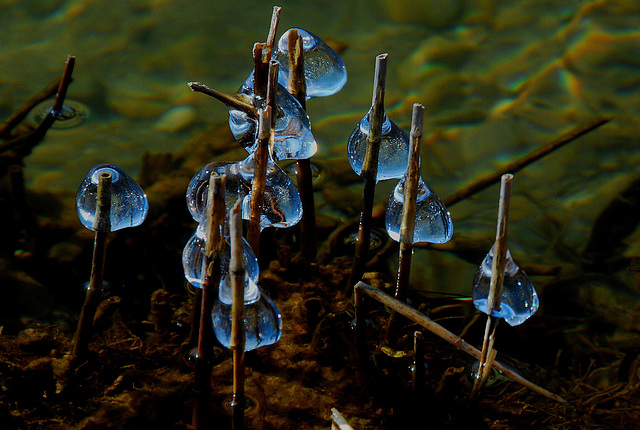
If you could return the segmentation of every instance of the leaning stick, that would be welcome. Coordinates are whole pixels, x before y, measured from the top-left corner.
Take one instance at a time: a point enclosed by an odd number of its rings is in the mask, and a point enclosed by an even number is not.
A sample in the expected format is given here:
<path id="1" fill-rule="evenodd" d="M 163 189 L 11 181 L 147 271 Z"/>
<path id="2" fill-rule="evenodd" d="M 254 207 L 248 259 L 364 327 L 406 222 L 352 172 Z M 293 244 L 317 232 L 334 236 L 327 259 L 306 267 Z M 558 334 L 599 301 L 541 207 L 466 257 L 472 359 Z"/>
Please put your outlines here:
<path id="1" fill-rule="evenodd" d="M 406 317 L 412 321 L 420 325 L 459 349 L 477 359 L 480 359 L 481 351 L 466 342 L 461 338 L 457 336 L 407 304 L 397 300 L 378 289 L 360 281 L 354 287 L 354 297 L 363 293 L 368 295 L 384 305 Z M 563 398 L 541 387 L 526 379 L 516 372 L 510 369 L 498 361 L 494 361 L 493 366 L 495 368 L 504 375 L 516 382 L 550 399 L 564 404 L 567 403 Z M 364 324 L 362 312 L 356 311 L 356 329 Z M 365 343 L 364 339 L 360 339 L 356 342 Z"/>
<path id="2" fill-rule="evenodd" d="M 445 206 L 449 207 L 476 194 L 488 187 L 500 181 L 501 176 L 507 173 L 515 174 L 520 170 L 548 154 L 575 140 L 584 135 L 609 122 L 610 118 L 600 118 L 584 126 L 579 126 L 566 133 L 561 135 L 556 139 L 534 150 L 528 154 L 518 159 L 511 162 L 492 173 L 482 177 L 458 191 L 442 200 Z"/>
<path id="3" fill-rule="evenodd" d="M 487 319 L 484 336 L 482 350 L 477 373 L 472 392 L 472 397 L 475 397 L 484 386 L 491 370 L 490 360 L 488 363 L 488 357 L 491 357 L 495 339 L 496 329 L 500 318 L 493 315 L 495 311 L 499 311 L 500 307 L 503 287 L 504 269 L 506 261 L 507 245 L 507 231 L 511 191 L 513 175 L 509 174 L 502 175 L 500 193 L 496 239 L 493 249 L 493 254 L 491 278 L 487 304 Z"/>
<path id="4" fill-rule="evenodd" d="M 388 54 L 384 53 L 376 57 L 372 106 L 369 116 L 369 125 L 366 155 L 363 163 L 362 176 L 364 180 L 359 229 L 355 255 L 351 273 L 348 282 L 349 288 L 361 280 L 364 273 L 370 242 L 371 222 L 375 193 L 375 188 L 377 180 L 378 162 L 384 114 L 384 102 L 387 58 Z"/>

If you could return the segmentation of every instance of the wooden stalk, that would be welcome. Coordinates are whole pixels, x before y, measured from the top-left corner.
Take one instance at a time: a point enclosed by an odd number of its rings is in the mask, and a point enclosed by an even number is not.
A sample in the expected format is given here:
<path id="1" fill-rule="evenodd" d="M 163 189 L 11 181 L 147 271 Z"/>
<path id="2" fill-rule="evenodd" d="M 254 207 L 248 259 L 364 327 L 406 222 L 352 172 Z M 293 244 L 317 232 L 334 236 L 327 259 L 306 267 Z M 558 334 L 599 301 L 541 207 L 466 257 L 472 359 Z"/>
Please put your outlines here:
<path id="1" fill-rule="evenodd" d="M 488 376 L 491 373 L 490 364 L 487 360 L 491 355 L 495 339 L 496 329 L 500 318 L 494 316 L 494 311 L 499 311 L 500 307 L 503 287 L 504 269 L 506 261 L 507 245 L 507 235 L 508 219 L 513 175 L 509 174 L 504 174 L 501 179 L 501 184 L 496 235 L 496 240 L 493 249 L 492 272 L 490 283 L 490 289 L 487 304 L 487 319 L 484 336 L 481 356 L 479 362 L 478 370 L 472 392 L 472 397 L 476 397 L 486 382 Z"/>
<path id="2" fill-rule="evenodd" d="M 239 199 L 232 210 L 230 218 L 231 250 L 230 271 L 232 283 L 232 320 L 230 346 L 233 356 L 233 417 L 232 421 L 234 430 L 240 430 L 244 428 L 244 420 L 245 398 L 244 390 L 245 378 L 245 365 L 244 360 L 245 352 L 244 305 L 245 271 L 242 252 L 242 233 L 241 200 Z"/>
<path id="3" fill-rule="evenodd" d="M 477 359 L 480 359 L 481 351 L 466 342 L 461 338 L 457 336 L 407 304 L 397 300 L 378 289 L 360 281 L 355 286 L 355 295 L 359 290 L 363 293 L 368 295 L 384 305 L 413 321 L 454 346 L 459 349 Z M 568 403 L 563 398 L 541 387 L 526 379 L 516 372 L 505 366 L 498 361 L 494 361 L 493 367 L 504 375 L 516 382 L 552 400 L 565 404 Z"/>
<path id="4" fill-rule="evenodd" d="M 266 175 L 268 158 L 269 144 L 271 136 L 271 117 L 272 113 L 271 109 L 268 105 L 266 108 L 259 111 L 258 144 L 254 154 L 254 173 L 252 183 L 250 206 L 250 216 L 247 237 L 248 235 L 248 241 L 257 258 L 259 258 L 260 246 L 260 218 L 262 213 L 263 197 L 264 191 L 266 184 Z"/>
<path id="5" fill-rule="evenodd" d="M 359 229 L 354 260 L 348 283 L 349 289 L 363 278 L 370 242 L 371 222 L 375 193 L 375 188 L 377 180 L 378 160 L 384 114 L 384 101 L 387 59 L 388 54 L 384 53 L 377 56 L 376 61 L 374 79 L 374 87 L 372 101 L 372 108 L 369 115 L 369 124 L 367 148 L 362 171 L 362 176 L 364 180 Z"/>
<path id="6" fill-rule="evenodd" d="M 202 294 L 198 338 L 197 354 L 195 364 L 195 398 L 193 414 L 193 426 L 198 430 L 209 428 L 211 419 L 209 407 L 210 402 L 213 343 L 213 331 L 211 315 L 214 302 L 221 276 L 221 253 L 224 239 L 223 230 L 225 214 L 224 185 L 224 177 L 212 172 L 209 183 L 206 219 L 206 230 L 205 249 L 207 269 L 202 287 Z"/>
<path id="7" fill-rule="evenodd" d="M 107 236 L 110 229 L 111 193 L 112 173 L 103 171 L 99 177 L 97 188 L 97 200 L 96 213 L 93 226 L 95 232 L 92 265 L 90 279 L 75 335 L 72 356 L 73 361 L 86 359 L 88 348 L 93 331 L 93 323 L 96 311 L 102 299 Z"/>
<path id="8" fill-rule="evenodd" d="M 303 212 L 300 224 L 300 250 L 302 258 L 306 260 L 311 260 L 315 259 L 317 253 L 316 244 L 316 234 L 315 205 L 313 191 L 311 164 L 309 159 L 301 159 L 296 162 L 297 172 L 297 184 L 301 199 Z M 302 38 L 298 33 L 297 29 L 291 29 L 289 32 L 288 47 L 289 57 L 289 69 L 288 90 L 306 111 L 306 82 L 304 71 L 303 43 Z"/>

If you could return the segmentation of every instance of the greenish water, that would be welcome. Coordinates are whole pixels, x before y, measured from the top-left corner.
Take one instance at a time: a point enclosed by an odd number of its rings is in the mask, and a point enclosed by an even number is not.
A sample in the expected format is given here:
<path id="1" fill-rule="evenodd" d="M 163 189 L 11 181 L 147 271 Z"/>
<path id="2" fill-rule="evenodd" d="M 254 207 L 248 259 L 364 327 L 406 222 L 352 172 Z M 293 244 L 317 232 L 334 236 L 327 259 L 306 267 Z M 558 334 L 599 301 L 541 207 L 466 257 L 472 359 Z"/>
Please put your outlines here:
<path id="1" fill-rule="evenodd" d="M 516 174 L 511 207 L 510 246 L 517 261 L 539 264 L 573 263 L 572 258 L 586 243 L 597 214 L 632 179 L 640 157 L 637 141 L 638 117 L 640 8 L 635 1 L 483 1 L 283 1 L 278 36 L 289 27 L 300 26 L 341 47 L 349 75 L 347 86 L 335 96 L 308 101 L 308 110 L 320 149 L 314 160 L 321 163 L 345 156 L 347 137 L 370 103 L 374 58 L 378 53 L 389 52 L 386 103 L 388 116 L 408 130 L 412 102 L 421 102 L 427 108 L 421 172 L 426 183 L 443 198 L 479 176 L 579 125 L 605 115 L 614 121 Z M 233 93 L 250 72 L 252 43 L 265 40 L 273 5 L 264 2 L 198 1 L 4 1 L 0 1 L 0 115 L 4 117 L 60 73 L 68 53 L 78 58 L 68 98 L 87 105 L 91 115 L 80 127 L 52 131 L 25 161 L 28 186 L 35 191 L 74 191 L 87 170 L 101 161 L 116 164 L 136 176 L 143 151 L 174 152 L 213 123 L 226 121 L 226 109 L 211 98 L 190 92 L 186 83 L 194 80 Z M 491 238 L 494 233 L 498 189 L 496 185 L 451 210 L 456 233 Z M 466 292 L 476 266 L 445 255 L 417 251 L 418 259 L 438 263 L 414 266 L 415 279 L 434 279 L 438 284 L 426 289 Z M 378 202 L 383 205 L 394 184 L 384 183 L 378 187 Z M 348 220 L 348 211 L 338 205 L 329 209 Z M 632 239 L 626 253 L 632 257 L 638 251 Z M 357 208 L 359 203 L 351 200 L 346 206 Z"/>

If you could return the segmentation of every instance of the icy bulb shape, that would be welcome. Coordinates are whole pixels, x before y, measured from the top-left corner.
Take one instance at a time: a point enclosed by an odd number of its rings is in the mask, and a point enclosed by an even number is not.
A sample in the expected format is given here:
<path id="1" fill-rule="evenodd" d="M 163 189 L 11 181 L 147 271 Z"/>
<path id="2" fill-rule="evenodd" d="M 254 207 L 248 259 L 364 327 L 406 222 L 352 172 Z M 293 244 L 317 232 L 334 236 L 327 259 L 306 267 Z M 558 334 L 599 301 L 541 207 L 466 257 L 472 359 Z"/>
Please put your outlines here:
<path id="1" fill-rule="evenodd" d="M 304 159 L 309 158 L 317 152 L 317 143 L 311 131 L 311 125 L 307 114 L 300 104 L 282 85 L 278 84 L 276 95 L 276 118 L 274 130 L 274 155 L 275 160 L 296 159 Z M 258 119 L 240 110 L 230 109 L 229 114 L 229 126 L 234 136 L 243 147 L 250 153 L 256 150 Z M 240 94 L 247 95 L 253 98 L 253 72 L 237 92 Z"/>
<path id="2" fill-rule="evenodd" d="M 261 230 L 267 227 L 276 227 L 285 228 L 290 227 L 298 223 L 302 217 L 302 205 L 299 193 L 297 189 L 287 174 L 269 157 L 268 159 L 265 188 L 263 196 L 262 211 L 260 221 L 260 226 Z M 252 181 L 255 167 L 255 155 L 253 152 L 244 160 L 238 163 L 238 170 L 243 176 L 246 182 Z M 242 207 L 242 217 L 247 220 L 250 219 L 250 202 L 252 197 L 250 192 L 244 199 Z"/>
<path id="3" fill-rule="evenodd" d="M 110 227 L 109 231 L 114 231 L 129 227 L 139 226 L 146 218 L 149 207 L 146 195 L 140 186 L 122 170 L 114 165 L 106 164 L 100 164 L 90 170 L 80 186 L 76 198 L 76 206 L 78 215 L 81 222 L 87 229 L 96 230 L 94 224 L 97 206 L 97 192 L 100 175 L 104 172 L 111 173 L 111 186 Z"/>
<path id="4" fill-rule="evenodd" d="M 253 350 L 263 346 L 274 344 L 282 337 L 282 315 L 275 303 L 266 295 L 250 277 L 246 277 L 245 287 L 244 316 L 245 342 L 245 351 Z M 230 299 L 231 291 L 223 292 L 225 288 L 221 285 L 219 297 L 214 304 L 212 312 L 212 317 L 214 332 L 217 338 L 222 345 L 229 349 L 231 334 L 231 323 L 232 307 Z"/>
<path id="5" fill-rule="evenodd" d="M 330 96 L 341 90 L 347 82 L 347 74 L 345 64 L 338 54 L 317 36 L 305 30 L 297 28 L 298 35 L 302 37 L 302 42 L 304 65 L 304 72 L 306 83 L 306 98 Z M 290 29 L 285 32 L 280 39 L 274 52 L 272 58 L 280 63 L 279 74 L 279 82 L 286 88 L 289 77 L 289 53 L 288 44 Z"/>
<path id="6" fill-rule="evenodd" d="M 438 197 L 426 185 L 419 177 L 416 203 L 414 236 L 413 243 L 421 242 L 440 243 L 445 243 L 451 239 L 453 232 L 453 225 L 449 211 L 447 209 Z M 406 177 L 403 177 L 396 186 L 390 196 L 386 209 L 385 220 L 387 232 L 392 239 L 399 242 L 402 219 L 404 198 L 404 189 Z"/>
<path id="7" fill-rule="evenodd" d="M 526 274 L 513 259 L 509 251 L 507 249 L 500 309 L 493 312 L 494 317 L 502 318 L 512 326 L 520 325 L 537 311 L 539 304 L 537 292 Z M 484 313 L 487 313 L 487 305 L 491 279 L 494 254 L 493 246 L 482 262 L 475 275 L 473 283 L 473 302 L 476 308 Z"/>
<path id="8" fill-rule="evenodd" d="M 401 178 L 405 173 L 408 165 L 409 149 L 409 136 L 391 120 L 385 114 L 383 118 L 382 131 L 378 164 L 377 181 L 396 178 Z M 355 128 L 349 138 L 347 150 L 350 164 L 356 174 L 361 175 L 367 147 L 368 143 L 369 127 L 369 117 L 371 111 L 370 109 Z"/>
<path id="9" fill-rule="evenodd" d="M 202 288 L 206 272 L 205 243 L 205 235 L 204 224 L 197 227 L 196 231 L 187 242 L 183 250 L 182 256 L 182 260 L 185 277 L 190 284 L 197 288 Z M 243 260 L 246 272 L 250 279 L 257 283 L 259 275 L 259 268 L 257 260 L 249 244 L 243 239 Z M 228 283 L 230 256 L 230 247 L 227 240 L 225 243 L 221 263 L 221 283 Z"/>
<path id="10" fill-rule="evenodd" d="M 199 223 L 205 222 L 210 174 L 215 173 L 221 175 L 225 175 L 225 202 L 227 208 L 233 208 L 238 198 L 243 199 L 250 191 L 251 187 L 251 183 L 246 181 L 242 175 L 238 170 L 238 162 L 219 161 L 221 162 L 211 162 L 202 167 L 192 178 L 187 188 L 186 194 L 187 206 L 190 213 L 194 220 Z M 228 235 L 228 228 L 225 226 L 225 235 Z M 226 216 L 226 221 L 228 221 L 228 212 Z"/>

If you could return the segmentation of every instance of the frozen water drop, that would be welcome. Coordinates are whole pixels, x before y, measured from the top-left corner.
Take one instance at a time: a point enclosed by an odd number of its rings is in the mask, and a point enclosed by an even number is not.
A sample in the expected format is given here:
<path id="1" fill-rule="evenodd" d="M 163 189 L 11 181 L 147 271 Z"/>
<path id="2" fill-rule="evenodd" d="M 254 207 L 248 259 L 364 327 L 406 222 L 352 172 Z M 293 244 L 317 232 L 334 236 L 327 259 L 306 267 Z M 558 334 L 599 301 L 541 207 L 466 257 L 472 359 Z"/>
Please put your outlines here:
<path id="1" fill-rule="evenodd" d="M 336 52 L 317 36 L 305 30 L 297 28 L 298 35 L 302 37 L 302 45 L 304 64 L 304 72 L 307 88 L 306 92 L 307 98 L 329 96 L 335 94 L 343 88 L 347 80 L 347 72 L 343 61 Z M 280 63 L 279 82 L 286 88 L 289 77 L 289 53 L 288 44 L 290 29 L 285 32 L 280 38 L 272 58 Z"/>
<path id="2" fill-rule="evenodd" d="M 520 325 L 537 311 L 539 303 L 538 295 L 528 276 L 516 263 L 507 249 L 500 308 L 492 313 L 494 317 L 502 318 L 512 326 Z M 493 246 L 482 262 L 475 275 L 473 282 L 473 303 L 478 310 L 487 313 L 487 305 L 491 279 L 494 254 Z"/>
<path id="3" fill-rule="evenodd" d="M 413 243 L 421 242 L 440 243 L 444 243 L 450 240 L 453 233 L 453 225 L 449 211 L 447 209 L 441 201 L 426 185 L 419 177 L 416 203 L 415 216 L 415 222 Z M 387 232 L 392 239 L 396 241 L 400 241 L 400 234 L 402 219 L 404 196 L 405 177 L 403 177 L 396 186 L 389 199 L 386 209 L 385 220 Z"/>
<path id="4" fill-rule="evenodd" d="M 405 173 L 408 165 L 409 151 L 409 136 L 384 114 L 383 119 L 381 141 L 378 162 L 377 181 L 396 178 L 401 178 Z M 369 110 L 355 128 L 349 138 L 347 149 L 349 161 L 353 170 L 357 174 L 361 176 L 368 143 L 369 129 L 369 116 L 372 110 Z"/>
<path id="5" fill-rule="evenodd" d="M 245 298 L 247 294 L 247 289 L 254 292 L 250 301 L 245 301 L 244 314 L 245 344 L 245 352 L 264 346 L 276 343 L 282 335 L 282 315 L 275 303 L 257 287 L 258 286 L 248 277 L 245 286 Z M 229 349 L 231 334 L 231 304 L 225 303 L 220 299 L 215 302 L 212 313 L 214 332 L 217 338 L 222 345 Z"/>
<path id="6" fill-rule="evenodd" d="M 111 174 L 111 180 L 110 195 L 111 199 L 110 210 L 110 227 L 108 231 L 114 231 L 125 228 L 138 226 L 143 222 L 147 215 L 149 207 L 147 198 L 141 187 L 122 170 L 114 165 L 102 164 L 96 166 L 89 171 L 78 190 L 76 198 L 76 208 L 81 223 L 90 230 L 96 230 L 95 223 L 97 204 L 97 197 L 99 179 L 101 174 L 106 172 Z"/>

